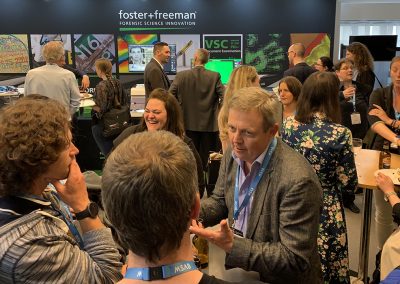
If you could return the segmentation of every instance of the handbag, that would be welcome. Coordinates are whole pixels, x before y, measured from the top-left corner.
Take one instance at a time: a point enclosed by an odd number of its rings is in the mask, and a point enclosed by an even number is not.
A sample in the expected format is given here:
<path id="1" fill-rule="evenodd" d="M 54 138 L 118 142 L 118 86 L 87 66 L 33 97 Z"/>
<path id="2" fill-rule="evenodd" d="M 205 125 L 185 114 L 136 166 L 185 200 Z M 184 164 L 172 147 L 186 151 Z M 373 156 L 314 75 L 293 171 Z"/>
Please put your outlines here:
<path id="1" fill-rule="evenodd" d="M 119 104 L 118 97 L 114 94 L 113 105 L 109 111 L 105 112 L 102 116 L 101 121 L 103 125 L 103 137 L 107 138 L 114 137 L 118 135 L 125 129 L 130 125 L 130 111 L 129 106 Z"/>

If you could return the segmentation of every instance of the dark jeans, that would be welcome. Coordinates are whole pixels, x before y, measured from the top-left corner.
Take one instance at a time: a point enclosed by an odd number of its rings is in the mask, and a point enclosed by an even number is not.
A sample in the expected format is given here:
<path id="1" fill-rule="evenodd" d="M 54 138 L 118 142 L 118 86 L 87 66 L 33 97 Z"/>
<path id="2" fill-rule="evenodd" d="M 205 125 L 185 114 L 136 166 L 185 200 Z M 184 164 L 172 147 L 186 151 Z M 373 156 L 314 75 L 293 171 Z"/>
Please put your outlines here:
<path id="1" fill-rule="evenodd" d="M 108 155 L 111 151 L 113 147 L 113 141 L 115 137 L 108 138 L 104 137 L 102 133 L 103 131 L 103 126 L 100 124 L 94 124 L 91 129 L 93 137 L 97 145 L 104 156 L 108 156 Z"/>

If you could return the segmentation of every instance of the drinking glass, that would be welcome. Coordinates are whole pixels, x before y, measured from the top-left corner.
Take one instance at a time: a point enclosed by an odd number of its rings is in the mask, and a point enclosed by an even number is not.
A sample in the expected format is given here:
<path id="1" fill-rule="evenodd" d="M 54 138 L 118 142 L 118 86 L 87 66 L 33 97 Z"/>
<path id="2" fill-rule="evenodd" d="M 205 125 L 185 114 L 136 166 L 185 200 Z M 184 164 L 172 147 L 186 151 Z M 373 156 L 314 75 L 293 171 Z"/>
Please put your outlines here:
<path id="1" fill-rule="evenodd" d="M 353 149 L 354 155 L 356 156 L 362 148 L 362 139 L 358 138 L 354 138 L 352 139 Z"/>

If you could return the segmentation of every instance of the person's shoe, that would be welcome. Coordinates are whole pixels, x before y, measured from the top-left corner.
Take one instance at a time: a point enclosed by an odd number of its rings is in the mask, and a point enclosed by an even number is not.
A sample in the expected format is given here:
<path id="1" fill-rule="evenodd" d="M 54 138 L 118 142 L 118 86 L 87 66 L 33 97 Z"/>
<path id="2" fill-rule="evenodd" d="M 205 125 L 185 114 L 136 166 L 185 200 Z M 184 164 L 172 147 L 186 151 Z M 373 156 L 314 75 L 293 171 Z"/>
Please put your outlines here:
<path id="1" fill-rule="evenodd" d="M 352 202 L 350 203 L 345 205 L 345 208 L 347 208 L 354 213 L 358 214 L 359 212 L 360 214 L 360 209 L 356 206 L 354 202 Z"/>
<path id="2" fill-rule="evenodd" d="M 359 194 L 363 193 L 363 189 L 359 187 L 357 187 L 356 191 L 355 189 L 355 194 Z"/>

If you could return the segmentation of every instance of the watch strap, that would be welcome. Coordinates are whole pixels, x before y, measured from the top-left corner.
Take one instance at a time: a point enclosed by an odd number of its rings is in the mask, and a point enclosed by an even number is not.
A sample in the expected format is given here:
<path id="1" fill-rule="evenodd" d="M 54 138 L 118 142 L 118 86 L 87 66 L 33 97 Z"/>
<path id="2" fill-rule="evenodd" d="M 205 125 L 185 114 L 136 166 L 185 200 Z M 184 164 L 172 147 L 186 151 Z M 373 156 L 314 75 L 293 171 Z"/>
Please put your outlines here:
<path id="1" fill-rule="evenodd" d="M 87 217 L 94 218 L 98 215 L 98 208 L 96 203 L 94 202 L 90 202 L 86 208 L 86 209 L 80 212 L 76 213 L 75 212 L 75 216 L 77 220 L 81 220 L 87 218 Z M 93 207 L 96 207 L 95 211 L 94 209 L 93 211 Z"/>

